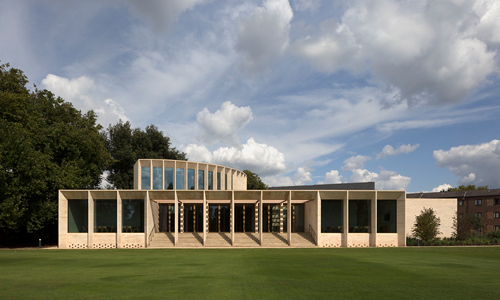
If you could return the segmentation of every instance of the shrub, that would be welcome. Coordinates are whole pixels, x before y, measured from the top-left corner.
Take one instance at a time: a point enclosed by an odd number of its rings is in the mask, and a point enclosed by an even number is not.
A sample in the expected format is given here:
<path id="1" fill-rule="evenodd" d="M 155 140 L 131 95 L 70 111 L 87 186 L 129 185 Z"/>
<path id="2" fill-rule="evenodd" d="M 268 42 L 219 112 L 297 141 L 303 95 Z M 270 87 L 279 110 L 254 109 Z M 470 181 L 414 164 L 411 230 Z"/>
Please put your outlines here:
<path id="1" fill-rule="evenodd" d="M 413 227 L 412 232 L 414 236 L 419 238 L 423 241 L 429 241 L 435 238 L 440 233 L 439 228 L 441 223 L 440 218 L 436 216 L 432 208 L 424 208 L 419 216 L 417 216 Z"/>

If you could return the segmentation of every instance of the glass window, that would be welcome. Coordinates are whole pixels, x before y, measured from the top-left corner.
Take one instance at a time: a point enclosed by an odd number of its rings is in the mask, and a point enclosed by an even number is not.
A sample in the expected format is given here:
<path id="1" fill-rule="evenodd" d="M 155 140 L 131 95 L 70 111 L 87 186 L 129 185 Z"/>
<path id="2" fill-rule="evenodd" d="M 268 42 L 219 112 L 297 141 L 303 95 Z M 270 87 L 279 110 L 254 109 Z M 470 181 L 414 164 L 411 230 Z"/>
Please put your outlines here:
<path id="1" fill-rule="evenodd" d="M 194 190 L 195 188 L 195 170 L 193 169 L 188 169 L 188 189 L 190 190 Z"/>
<path id="2" fill-rule="evenodd" d="M 88 232 L 88 200 L 84 199 L 85 200 L 68 200 L 68 233 L 84 233 Z"/>
<path id="3" fill-rule="evenodd" d="M 500 230 L 500 225 L 494 225 L 493 228 L 494 231 Z"/>
<path id="4" fill-rule="evenodd" d="M 482 204 L 482 200 L 480 199 L 476 200 L 475 201 L 475 205 L 477 206 L 481 206 Z"/>
<path id="5" fill-rule="evenodd" d="M 98 233 L 107 232 L 117 232 L 117 200 L 94 200 L 94 213 L 95 217 L 94 226 L 94 232 Z"/>
<path id="6" fill-rule="evenodd" d="M 208 171 L 208 190 L 213 190 L 213 171 Z"/>
<path id="7" fill-rule="evenodd" d="M 463 205 L 463 200 L 461 199 L 458 200 L 458 205 L 461 206 Z"/>
<path id="8" fill-rule="evenodd" d="M 225 174 L 225 190 L 229 189 L 228 188 L 228 183 L 227 174 Z"/>
<path id="9" fill-rule="evenodd" d="M 500 212 L 494 212 L 494 218 L 496 219 L 500 218 Z"/>
<path id="10" fill-rule="evenodd" d="M 144 200 L 140 199 L 127 199 L 122 201 L 122 232 L 127 233 L 135 232 L 140 233 L 144 233 Z"/>
<path id="11" fill-rule="evenodd" d="M 165 176 L 164 189 L 168 189 L 172 190 L 173 188 L 173 168 L 167 167 L 169 168 L 165 168 L 164 172 Z"/>
<path id="12" fill-rule="evenodd" d="M 219 172 L 217 172 L 217 190 L 221 190 L 221 173 Z"/>
<path id="13" fill-rule="evenodd" d="M 204 170 L 199 170 L 198 173 L 198 190 L 204 190 Z"/>
<path id="14" fill-rule="evenodd" d="M 349 200 L 349 233 L 370 233 L 371 209 L 370 200 Z"/>
<path id="15" fill-rule="evenodd" d="M 176 188 L 177 190 L 181 190 L 185 189 L 184 174 L 185 170 L 182 168 L 177 168 L 176 171 Z"/>
<path id="16" fill-rule="evenodd" d="M 500 203 L 500 199 L 496 198 L 495 200 L 494 198 L 494 205 L 499 205 Z"/>
<path id="17" fill-rule="evenodd" d="M 141 189 L 144 190 L 149 190 L 151 186 L 150 177 L 150 167 L 141 167 Z"/>
<path id="18" fill-rule="evenodd" d="M 378 200 L 377 203 L 377 233 L 397 233 L 397 200 Z"/>
<path id="19" fill-rule="evenodd" d="M 153 189 L 156 190 L 161 190 L 162 188 L 162 167 L 153 167 Z"/>
<path id="20" fill-rule="evenodd" d="M 482 213 L 480 212 L 478 212 L 474 214 L 476 215 L 474 216 L 478 217 L 482 217 Z"/>
<path id="21" fill-rule="evenodd" d="M 343 200 L 321 200 L 321 233 L 343 233 Z"/>

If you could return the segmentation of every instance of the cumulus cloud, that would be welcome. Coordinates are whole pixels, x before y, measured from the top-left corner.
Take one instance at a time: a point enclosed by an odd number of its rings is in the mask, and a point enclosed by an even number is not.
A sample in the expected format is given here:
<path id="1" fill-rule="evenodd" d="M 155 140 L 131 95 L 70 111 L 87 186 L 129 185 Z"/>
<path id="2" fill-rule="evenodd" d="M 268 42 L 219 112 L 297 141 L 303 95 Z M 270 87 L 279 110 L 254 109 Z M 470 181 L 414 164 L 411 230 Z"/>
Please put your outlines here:
<path id="1" fill-rule="evenodd" d="M 282 53 L 288 45 L 289 41 L 290 22 L 294 16 L 288 0 L 264 0 L 263 6 L 255 8 L 251 15 L 240 22 L 239 27 L 238 38 L 235 46 L 237 50 L 243 53 L 244 59 L 241 65 L 244 70 L 251 72 L 258 72 L 267 69 L 272 58 L 276 57 Z"/>
<path id="2" fill-rule="evenodd" d="M 349 158 L 344 161 L 344 166 L 341 168 L 344 170 L 350 170 L 361 169 L 366 161 L 370 160 L 372 158 L 368 156 L 358 155 L 357 156 L 353 156 Z"/>
<path id="3" fill-rule="evenodd" d="M 406 176 L 401 175 L 394 171 L 383 170 L 379 173 L 371 172 L 365 169 L 356 169 L 352 171 L 352 175 L 349 182 L 367 182 L 371 181 L 375 182 L 376 188 L 380 190 L 400 190 L 405 189 L 411 183 L 411 178 Z"/>
<path id="4" fill-rule="evenodd" d="M 339 171 L 337 170 L 331 170 L 325 174 L 325 178 L 324 181 L 319 181 L 318 184 L 328 184 L 341 183 L 342 181 L 343 176 L 339 174 Z"/>
<path id="5" fill-rule="evenodd" d="M 247 169 L 262 176 L 268 176 L 283 173 L 286 169 L 286 163 L 284 154 L 280 152 L 274 147 L 264 144 L 257 143 L 252 137 L 247 142 L 239 147 L 221 147 L 212 152 L 208 150 L 205 146 L 201 146 L 193 144 L 188 145 L 182 149 L 192 161 L 200 161 L 229 166 L 242 170 Z"/>
<path id="6" fill-rule="evenodd" d="M 289 176 L 283 176 L 279 175 L 262 177 L 262 179 L 267 185 L 275 187 L 278 186 L 284 186 L 305 185 L 313 182 L 312 176 L 310 171 L 303 167 L 299 167 L 295 172 L 293 178 Z"/>
<path id="7" fill-rule="evenodd" d="M 331 20 L 323 23 L 320 34 L 297 40 L 293 46 L 294 52 L 307 60 L 318 69 L 325 72 L 333 72 L 341 68 L 362 72 L 368 68 L 374 78 L 388 86 L 395 87 L 399 90 L 400 98 L 406 100 L 410 103 L 423 100 L 430 101 L 434 103 L 459 102 L 486 81 L 487 77 L 498 72 L 498 35 L 492 39 L 489 34 L 499 30 L 498 13 L 498 2 L 481 0 L 475 1 L 455 1 L 449 0 L 433 1 L 358 0 L 346 11 L 339 22 Z"/>
<path id="8" fill-rule="evenodd" d="M 432 189 L 432 192 L 437 192 L 446 191 L 450 188 L 451 188 L 453 187 L 449 184 L 446 183 L 442 184 Z"/>
<path id="9" fill-rule="evenodd" d="M 74 107 L 84 112 L 90 110 L 94 110 L 98 116 L 98 122 L 105 127 L 110 124 L 114 124 L 119 120 L 127 121 L 128 119 L 123 108 L 116 101 L 109 99 L 100 100 L 98 94 L 99 94 L 93 78 L 87 76 L 83 76 L 74 79 L 70 79 L 51 74 L 48 74 L 41 82 L 42 87 L 49 90 L 55 94 L 72 103 Z"/>
<path id="10" fill-rule="evenodd" d="M 291 2 L 294 9 L 294 10 L 299 11 L 316 11 L 319 7 L 321 3 L 320 4 L 320 0 L 292 0 Z"/>
<path id="11" fill-rule="evenodd" d="M 377 159 L 380 159 L 381 157 L 388 156 L 397 155 L 403 153 L 410 153 L 416 150 L 420 145 L 418 144 L 413 145 L 409 144 L 405 145 L 402 145 L 399 147 L 395 149 L 390 145 L 386 145 L 381 152 L 377 154 Z"/>
<path id="12" fill-rule="evenodd" d="M 294 176 L 294 184 L 297 185 L 303 185 L 312 182 L 311 173 L 304 168 L 303 167 L 299 167 L 296 172 Z"/>
<path id="13" fill-rule="evenodd" d="M 197 114 L 197 121 L 202 131 L 201 140 L 206 144 L 213 144 L 219 142 L 226 142 L 235 147 L 239 145 L 239 141 L 237 131 L 244 127 L 249 122 L 253 119 L 251 108 L 249 106 L 245 107 L 238 107 L 229 101 L 222 104 L 220 109 L 213 113 L 212 113 L 206 108 L 205 108 Z"/>
<path id="14" fill-rule="evenodd" d="M 196 5 L 203 3 L 205 0 L 171 0 L 167 1 L 157 0 L 150 1 L 128 0 L 132 12 L 139 17 L 144 19 L 151 23 L 156 30 L 166 30 L 171 23 L 176 21 L 179 15 L 185 11 L 192 9 Z"/>
<path id="15" fill-rule="evenodd" d="M 438 167 L 447 169 L 455 175 L 459 177 L 458 185 L 463 184 L 488 185 L 494 187 L 500 186 L 500 178 L 497 171 L 500 170 L 500 140 L 492 140 L 491 142 L 475 145 L 462 145 L 457 147 L 453 147 L 449 150 L 437 150 L 433 152 L 433 156 L 437 163 Z"/>

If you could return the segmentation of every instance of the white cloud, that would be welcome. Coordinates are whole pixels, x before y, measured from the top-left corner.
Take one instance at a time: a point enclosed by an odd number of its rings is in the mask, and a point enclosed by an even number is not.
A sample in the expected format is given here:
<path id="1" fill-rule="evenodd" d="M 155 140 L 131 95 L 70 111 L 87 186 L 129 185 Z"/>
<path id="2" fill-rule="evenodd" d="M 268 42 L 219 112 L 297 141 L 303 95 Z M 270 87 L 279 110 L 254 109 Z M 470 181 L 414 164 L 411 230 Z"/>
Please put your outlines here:
<path id="1" fill-rule="evenodd" d="M 378 174 L 374 172 L 371 172 L 365 169 L 356 169 L 352 171 L 352 175 L 349 182 L 367 182 L 371 181 L 375 182 L 375 185 L 378 190 L 401 190 L 405 189 L 411 183 L 411 178 L 406 176 L 401 175 L 394 171 L 383 170 Z"/>
<path id="2" fill-rule="evenodd" d="M 304 168 L 303 167 L 299 167 L 296 172 L 294 176 L 294 184 L 297 185 L 303 185 L 312 182 L 311 173 Z"/>
<path id="3" fill-rule="evenodd" d="M 350 170 L 361 169 L 366 161 L 370 160 L 372 158 L 368 156 L 358 155 L 357 156 L 353 156 L 349 158 L 344 161 L 344 166 L 341 168 L 344 170 Z"/>
<path id="4" fill-rule="evenodd" d="M 432 189 L 432 192 L 437 192 L 446 191 L 450 188 L 451 188 L 453 187 L 449 184 L 445 183 L 440 185 L 439 186 Z"/>
<path id="5" fill-rule="evenodd" d="M 188 145 L 181 150 L 186 153 L 188 158 L 194 161 L 202 161 L 231 167 L 242 170 L 247 169 L 258 174 L 263 177 L 283 173 L 286 169 L 286 165 L 285 156 L 274 147 L 264 144 L 256 143 L 254 139 L 250 137 L 247 142 L 239 147 L 221 147 L 211 152 L 204 146 L 200 146 L 193 144 Z"/>
<path id="6" fill-rule="evenodd" d="M 313 12 L 317 10 L 319 7 L 321 3 L 320 4 L 320 0 L 292 0 L 291 2 L 294 9 L 298 11 L 309 11 Z"/>
<path id="7" fill-rule="evenodd" d="M 132 0 L 128 0 L 132 12 L 138 16 L 150 22 L 156 30 L 163 30 L 168 28 L 171 23 L 175 22 L 180 14 L 191 9 L 195 6 L 204 2 L 204 0 L 171 0 L 167 1 L 157 0 L 150 1 Z"/>
<path id="8" fill-rule="evenodd" d="M 498 171 L 500 168 L 500 140 L 492 140 L 491 142 L 475 145 L 465 145 L 453 147 L 449 150 L 437 150 L 433 152 L 433 156 L 437 163 L 438 167 L 447 169 L 460 178 L 457 184 L 464 184 L 487 185 L 492 187 L 496 187 L 500 186 L 500 179 Z"/>
<path id="9" fill-rule="evenodd" d="M 252 14 L 241 22 L 239 26 L 239 33 L 236 45 L 236 49 L 243 53 L 244 59 L 241 66 L 246 70 L 252 72 L 257 72 L 268 69 L 271 59 L 280 55 L 286 48 L 289 42 L 289 38 L 290 22 L 294 16 L 288 0 L 264 0 L 263 6 L 255 8 Z"/>
<path id="10" fill-rule="evenodd" d="M 226 142 L 234 146 L 239 146 L 239 141 L 237 131 L 244 127 L 249 122 L 253 119 L 251 108 L 249 106 L 245 107 L 238 107 L 229 101 L 223 102 L 220 109 L 213 113 L 209 113 L 209 109 L 205 108 L 197 114 L 197 121 L 202 131 L 201 140 L 206 144 L 213 144 L 219 142 Z"/>
<path id="11" fill-rule="evenodd" d="M 324 72 L 334 72 L 340 68 L 344 68 L 358 72 L 364 71 L 367 66 L 372 76 L 387 85 L 395 87 L 399 90 L 401 98 L 413 102 L 425 99 L 436 103 L 459 102 L 486 81 L 488 76 L 498 72 L 497 49 L 491 48 L 497 41 L 489 37 L 489 33 L 498 32 L 498 5 L 491 1 L 476 1 L 476 12 L 472 14 L 474 1 L 454 1 L 450 0 L 434 1 L 358 0 L 344 14 L 340 22 L 332 25 L 332 21 L 324 22 L 320 34 L 297 40 L 292 47 L 298 55 L 310 61 L 313 66 Z"/>
<path id="12" fill-rule="evenodd" d="M 341 183 L 342 181 L 343 176 L 339 174 L 339 171 L 337 170 L 331 170 L 325 174 L 325 178 L 324 181 L 319 181 L 318 184 L 328 184 Z"/>
<path id="13" fill-rule="evenodd" d="M 407 145 L 402 145 L 396 149 L 395 149 L 390 145 L 386 145 L 381 152 L 377 154 L 377 159 L 380 159 L 381 157 L 388 156 L 397 155 L 403 153 L 410 153 L 416 150 L 420 145 L 418 144 L 413 145 L 409 144 L 405 144 Z"/>
<path id="14" fill-rule="evenodd" d="M 105 127 L 110 124 L 114 124 L 120 119 L 124 121 L 128 120 L 124 109 L 116 101 L 109 99 L 100 100 L 98 96 L 99 92 L 96 86 L 93 78 L 87 76 L 83 76 L 73 79 L 69 79 L 52 74 L 48 74 L 41 82 L 41 86 L 46 89 L 63 98 L 64 100 L 72 103 L 74 107 L 84 112 L 90 110 L 94 110 L 98 116 L 98 122 Z"/>

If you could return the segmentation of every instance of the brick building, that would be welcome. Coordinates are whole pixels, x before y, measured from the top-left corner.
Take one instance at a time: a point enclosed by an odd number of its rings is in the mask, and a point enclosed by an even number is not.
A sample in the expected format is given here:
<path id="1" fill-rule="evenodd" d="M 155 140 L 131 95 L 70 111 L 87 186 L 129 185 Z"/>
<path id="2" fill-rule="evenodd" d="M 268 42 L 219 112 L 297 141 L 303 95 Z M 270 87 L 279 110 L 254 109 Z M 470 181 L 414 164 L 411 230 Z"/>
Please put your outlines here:
<path id="1" fill-rule="evenodd" d="M 486 190 L 462 191 L 439 192 L 425 193 L 408 193 L 407 198 L 457 198 L 457 212 L 458 216 L 468 214 L 473 214 L 482 217 L 486 224 L 485 231 L 487 232 L 496 230 L 500 230 L 500 189 L 490 189 Z"/>

